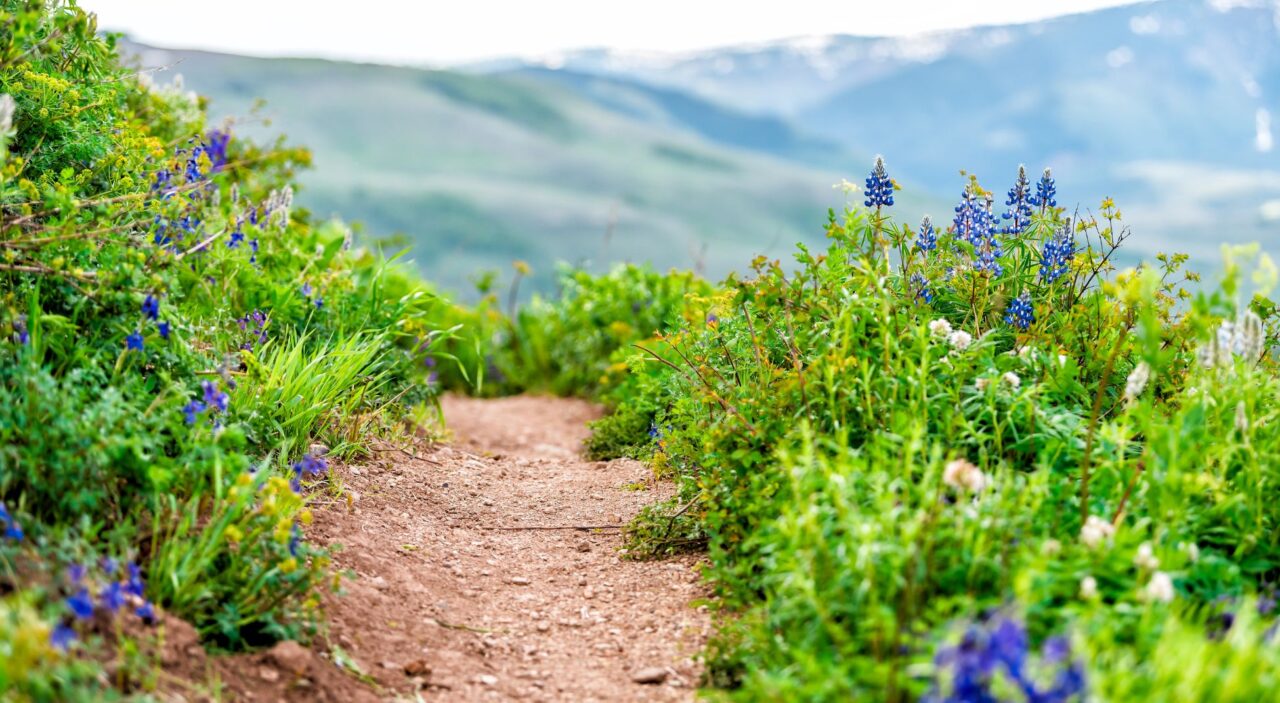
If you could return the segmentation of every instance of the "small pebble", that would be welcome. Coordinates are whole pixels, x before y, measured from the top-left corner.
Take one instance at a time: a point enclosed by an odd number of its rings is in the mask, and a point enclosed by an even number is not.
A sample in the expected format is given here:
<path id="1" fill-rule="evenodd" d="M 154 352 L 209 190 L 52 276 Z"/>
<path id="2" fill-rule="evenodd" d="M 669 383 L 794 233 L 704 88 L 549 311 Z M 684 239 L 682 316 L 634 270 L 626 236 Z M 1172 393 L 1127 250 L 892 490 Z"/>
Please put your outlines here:
<path id="1" fill-rule="evenodd" d="M 668 673 L 667 669 L 659 667 L 649 667 L 636 671 L 632 676 L 633 682 L 641 684 L 661 684 L 667 679 Z"/>

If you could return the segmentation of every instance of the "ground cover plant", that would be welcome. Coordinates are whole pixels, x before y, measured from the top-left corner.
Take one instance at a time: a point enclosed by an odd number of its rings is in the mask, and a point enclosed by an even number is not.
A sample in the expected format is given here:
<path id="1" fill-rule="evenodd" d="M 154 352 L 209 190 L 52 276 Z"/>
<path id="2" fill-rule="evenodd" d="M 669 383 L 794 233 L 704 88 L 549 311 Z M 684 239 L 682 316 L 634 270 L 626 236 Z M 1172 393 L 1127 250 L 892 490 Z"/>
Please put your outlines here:
<path id="1" fill-rule="evenodd" d="M 433 364 L 449 363 L 441 347 L 452 331 L 436 324 L 457 315 L 408 269 L 354 246 L 342 223 L 320 222 L 292 206 L 291 176 L 310 162 L 306 150 L 241 141 L 231 125 L 207 125 L 201 99 L 120 63 L 111 37 L 98 35 L 95 18 L 72 4 L 12 1 L 0 8 L 0 391 L 0 694 L 6 700 L 77 700 L 144 692 L 158 685 L 153 645 L 167 616 L 189 620 L 210 648 L 236 650 L 309 635 L 319 626 L 319 596 L 337 584 L 324 553 L 303 541 L 308 487 L 327 481 L 327 461 L 367 452 L 380 438 L 395 442 L 434 400 Z"/>

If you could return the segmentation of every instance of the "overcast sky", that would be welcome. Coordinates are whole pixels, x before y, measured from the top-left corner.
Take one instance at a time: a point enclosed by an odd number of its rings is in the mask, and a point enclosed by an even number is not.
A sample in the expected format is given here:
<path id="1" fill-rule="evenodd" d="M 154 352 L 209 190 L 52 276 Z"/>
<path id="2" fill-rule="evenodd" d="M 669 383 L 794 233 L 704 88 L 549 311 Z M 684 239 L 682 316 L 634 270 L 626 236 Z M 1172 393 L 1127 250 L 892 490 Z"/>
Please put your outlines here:
<path id="1" fill-rule="evenodd" d="M 1128 3 L 1118 0 L 801 0 L 754 2 L 739 0 L 445 0 L 217 0 L 80 0 L 80 5 L 99 14 L 101 28 L 125 32 L 144 43 L 175 48 L 198 48 L 257 55 L 299 55 L 416 64 L 447 64 L 508 55 L 540 55 L 566 49 L 601 46 L 632 50 L 677 51 L 814 34 L 904 35 L 977 25 L 1015 23 Z"/>

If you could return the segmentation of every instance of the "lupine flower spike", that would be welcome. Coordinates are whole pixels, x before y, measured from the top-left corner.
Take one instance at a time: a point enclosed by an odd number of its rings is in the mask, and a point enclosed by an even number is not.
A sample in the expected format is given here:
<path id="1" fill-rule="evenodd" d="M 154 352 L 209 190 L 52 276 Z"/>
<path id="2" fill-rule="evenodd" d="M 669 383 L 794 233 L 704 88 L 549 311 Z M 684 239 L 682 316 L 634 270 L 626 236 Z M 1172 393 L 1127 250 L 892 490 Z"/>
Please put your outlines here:
<path id="1" fill-rule="evenodd" d="M 155 320 L 158 318 L 159 310 L 159 301 L 155 296 L 149 294 L 145 298 L 141 308 L 143 314 L 147 319 Z"/>
<path id="2" fill-rule="evenodd" d="M 1001 216 L 1010 222 L 1002 230 L 1003 234 L 1016 236 L 1021 234 L 1029 226 L 1032 212 L 1030 185 L 1024 166 L 1019 166 L 1017 178 L 1014 185 L 1009 191 L 1006 203 L 1009 209 Z"/>
<path id="3" fill-rule="evenodd" d="M 21 527 L 11 515 L 4 504 L 0 502 L 0 529 L 3 529 L 3 538 L 17 542 L 22 541 L 25 535 Z"/>
<path id="4" fill-rule="evenodd" d="M 927 252 L 935 250 L 937 245 L 937 237 L 930 217 L 926 214 L 921 221 L 915 244 L 917 248 L 923 252 Z"/>
<path id="5" fill-rule="evenodd" d="M 1076 253 L 1076 248 L 1073 224 L 1070 218 L 1067 218 L 1057 233 L 1044 244 L 1041 256 L 1039 276 L 1046 283 L 1052 284 L 1068 272 Z"/>
<path id="6" fill-rule="evenodd" d="M 1052 208 L 1057 206 L 1056 195 L 1056 185 L 1050 168 L 1045 168 L 1042 177 L 1037 184 L 1035 195 L 1031 197 L 1030 202 L 1032 206 L 1040 208 L 1042 212 L 1047 208 Z"/>
<path id="7" fill-rule="evenodd" d="M 865 206 L 874 208 L 893 206 L 894 202 L 894 186 L 886 170 L 883 157 L 877 155 L 872 173 L 866 178 L 865 183 L 866 198 L 864 202 Z"/>
<path id="8" fill-rule="evenodd" d="M 1005 322 L 1021 330 L 1027 330 L 1036 320 L 1029 292 L 1024 291 L 1008 305 L 1004 319 Z"/>

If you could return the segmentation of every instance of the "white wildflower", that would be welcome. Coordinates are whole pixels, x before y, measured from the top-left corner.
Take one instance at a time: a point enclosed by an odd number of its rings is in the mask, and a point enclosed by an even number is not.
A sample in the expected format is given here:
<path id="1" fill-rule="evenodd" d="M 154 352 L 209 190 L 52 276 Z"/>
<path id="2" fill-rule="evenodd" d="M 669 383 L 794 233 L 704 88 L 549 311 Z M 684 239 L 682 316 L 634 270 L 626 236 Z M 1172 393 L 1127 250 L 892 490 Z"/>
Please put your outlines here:
<path id="1" fill-rule="evenodd" d="M 1115 535 L 1115 527 L 1110 523 L 1096 516 L 1091 515 L 1087 519 L 1080 533 L 1080 539 L 1083 544 L 1090 549 L 1094 549 Z"/>
<path id="2" fill-rule="evenodd" d="M 1067 356 L 1063 354 L 1059 354 L 1057 358 L 1060 366 L 1065 366 L 1067 363 Z"/>
<path id="3" fill-rule="evenodd" d="M 1159 568 L 1159 560 L 1154 554 L 1152 545 L 1148 542 L 1145 542 L 1140 545 L 1134 558 L 1134 565 L 1143 570 L 1154 571 Z"/>
<path id="4" fill-rule="evenodd" d="M 1151 369 L 1148 363 L 1144 361 L 1138 364 L 1128 376 L 1124 393 L 1125 398 L 1131 401 L 1136 399 L 1142 393 L 1150 379 L 1151 373 Z"/>
<path id="5" fill-rule="evenodd" d="M 965 459 L 955 459 L 944 466 L 943 479 L 946 484 L 954 488 L 967 490 L 976 493 L 981 491 L 987 484 L 987 477 L 978 467 Z"/>
<path id="6" fill-rule="evenodd" d="M 1197 562 L 1199 557 L 1199 551 L 1198 546 L 1195 542 L 1186 543 L 1186 549 L 1189 561 L 1193 563 Z"/>
<path id="7" fill-rule="evenodd" d="M 1232 347 L 1232 351 L 1248 362 L 1256 362 L 1262 354 L 1265 341 L 1263 330 L 1263 324 L 1261 319 L 1253 310 L 1246 309 L 1238 315 L 1235 327 L 1235 335 Z"/>
<path id="8" fill-rule="evenodd" d="M 990 378 L 986 377 L 981 377 L 975 380 L 975 385 L 976 389 L 980 392 L 985 392 L 990 384 Z"/>
<path id="9" fill-rule="evenodd" d="M 1055 539 L 1050 539 L 1043 542 L 1041 551 L 1043 555 L 1052 557 L 1060 553 L 1062 548 L 1061 542 Z"/>
<path id="10" fill-rule="evenodd" d="M 16 103 L 14 99 L 11 95 L 5 94 L 0 96 L 0 135 L 6 135 L 12 130 L 13 124 L 13 119 L 16 112 Z"/>
<path id="11" fill-rule="evenodd" d="M 1153 573 L 1144 591 L 1144 595 L 1147 600 L 1152 602 L 1167 603 L 1171 602 L 1174 598 L 1175 594 L 1174 586 L 1171 578 L 1167 573 L 1158 571 Z"/>
<path id="12" fill-rule="evenodd" d="M 1098 587 L 1097 580 L 1092 576 L 1085 576 L 1080 583 L 1080 598 L 1087 600 L 1092 600 L 1098 596 Z"/>
<path id="13" fill-rule="evenodd" d="M 955 348 L 962 351 L 968 348 L 972 342 L 972 337 L 969 333 L 962 330 L 958 330 L 951 333 L 948 337 L 949 343 Z"/>
<path id="14" fill-rule="evenodd" d="M 1249 420 L 1245 403 L 1241 401 L 1236 405 L 1235 416 L 1235 426 L 1238 432 L 1245 435 L 1249 429 Z"/>
<path id="15" fill-rule="evenodd" d="M 1002 375 L 1003 381 L 1015 389 L 1020 388 L 1021 382 L 1021 378 L 1014 372 L 1010 371 Z"/>
<path id="16" fill-rule="evenodd" d="M 952 328 L 949 322 L 944 319 L 937 319 L 930 322 L 928 326 L 930 333 L 936 337 L 945 338 L 949 337 L 952 333 Z"/>
<path id="17" fill-rule="evenodd" d="M 1034 348 L 1028 344 L 1015 348 L 1015 352 L 1017 356 L 1023 359 L 1029 359 L 1034 353 Z"/>
<path id="18" fill-rule="evenodd" d="M 846 194 L 856 193 L 860 191 L 861 187 L 857 184 L 846 179 L 842 178 L 840 182 L 833 185 L 833 189 L 837 189 L 842 191 Z"/>

